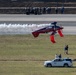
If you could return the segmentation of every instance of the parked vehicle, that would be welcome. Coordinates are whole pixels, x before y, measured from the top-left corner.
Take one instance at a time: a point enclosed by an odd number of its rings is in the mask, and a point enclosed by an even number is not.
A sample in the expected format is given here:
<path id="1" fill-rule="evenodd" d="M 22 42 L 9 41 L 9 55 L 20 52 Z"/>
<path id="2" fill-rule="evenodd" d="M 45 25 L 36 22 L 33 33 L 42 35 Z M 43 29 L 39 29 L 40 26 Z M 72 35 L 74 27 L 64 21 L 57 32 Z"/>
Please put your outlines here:
<path id="1" fill-rule="evenodd" d="M 58 66 L 65 67 L 71 67 L 73 65 L 72 61 L 73 60 L 68 58 L 65 58 L 61 59 L 54 59 L 50 61 L 45 61 L 44 64 L 45 67 L 58 67 L 56 66 L 60 67 Z"/>

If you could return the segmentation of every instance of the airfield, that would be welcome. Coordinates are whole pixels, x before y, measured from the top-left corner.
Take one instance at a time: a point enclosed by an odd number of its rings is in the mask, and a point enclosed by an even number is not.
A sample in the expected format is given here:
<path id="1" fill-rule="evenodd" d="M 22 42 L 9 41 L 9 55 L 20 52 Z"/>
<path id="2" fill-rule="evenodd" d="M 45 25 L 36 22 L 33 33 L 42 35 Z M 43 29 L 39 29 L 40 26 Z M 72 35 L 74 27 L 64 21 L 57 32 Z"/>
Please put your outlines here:
<path id="1" fill-rule="evenodd" d="M 0 24 L 3 25 L 5 25 L 4 26 L 3 30 L 0 26 L 1 33 L 0 31 L 0 75 L 51 75 L 49 74 L 54 75 L 75 75 L 76 73 L 76 62 L 74 61 L 73 62 L 73 67 L 66 68 L 61 67 L 45 68 L 43 64 L 45 60 L 50 60 L 55 58 L 55 54 L 57 53 L 59 54 L 61 53 L 63 58 L 66 57 L 68 57 L 72 59 L 73 60 L 75 60 L 76 58 L 76 26 L 76 15 L 64 15 L 59 14 L 53 15 L 21 15 L 22 14 L 16 15 L 17 14 L 13 15 L 14 14 L 10 15 L 2 14 L 0 16 Z M 52 21 L 57 21 L 58 23 L 59 24 L 64 27 L 64 28 L 63 32 L 64 36 L 62 39 L 59 35 L 55 35 L 55 38 L 57 43 L 55 44 L 51 43 L 49 38 L 49 34 L 45 34 L 41 35 L 37 38 L 34 38 L 28 31 L 28 34 L 26 34 L 26 29 L 24 33 L 24 31 L 22 31 L 24 28 L 20 25 L 26 24 L 24 25 L 28 24 L 31 29 L 31 24 L 41 24 L 41 26 L 44 22 L 44 24 L 54 22 Z M 68 55 L 64 54 L 64 47 L 67 43 L 69 46 L 69 53 Z M 12 25 L 16 26 L 16 25 L 21 27 L 22 29 L 22 30 L 17 30 L 17 28 L 11 27 Z M 18 33 L 19 34 L 16 34 L 14 33 L 18 31 Z M 12 32 L 9 28 L 13 29 Z M 10 34 L 13 32 L 13 35 Z M 20 34 L 19 32 L 20 31 Z"/>

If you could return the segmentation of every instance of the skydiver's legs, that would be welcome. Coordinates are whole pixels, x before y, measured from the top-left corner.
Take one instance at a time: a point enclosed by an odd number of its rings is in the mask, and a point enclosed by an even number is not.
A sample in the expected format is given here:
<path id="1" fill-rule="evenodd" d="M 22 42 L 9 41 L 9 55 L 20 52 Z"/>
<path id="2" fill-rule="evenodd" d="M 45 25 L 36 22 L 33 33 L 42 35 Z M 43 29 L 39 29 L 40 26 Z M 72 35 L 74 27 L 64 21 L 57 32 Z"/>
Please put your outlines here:
<path id="1" fill-rule="evenodd" d="M 64 53 L 67 54 L 68 54 L 68 50 L 65 50 Z"/>

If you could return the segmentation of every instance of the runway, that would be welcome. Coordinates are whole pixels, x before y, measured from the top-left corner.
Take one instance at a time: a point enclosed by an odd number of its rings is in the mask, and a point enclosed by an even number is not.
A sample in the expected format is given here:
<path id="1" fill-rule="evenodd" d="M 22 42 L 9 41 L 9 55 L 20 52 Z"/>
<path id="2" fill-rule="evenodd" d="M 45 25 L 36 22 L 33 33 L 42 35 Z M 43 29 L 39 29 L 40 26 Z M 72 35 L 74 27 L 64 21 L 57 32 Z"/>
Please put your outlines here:
<path id="1" fill-rule="evenodd" d="M 74 14 L 75 15 L 71 14 L 58 14 L 44 15 L 33 15 L 19 14 L 0 14 L 0 21 L 76 21 L 76 15 Z"/>
<path id="2" fill-rule="evenodd" d="M 33 31 L 39 28 L 46 26 L 46 24 L 50 24 L 52 22 L 56 21 L 59 23 L 56 25 L 60 25 L 64 27 L 63 32 L 63 33 L 69 35 L 67 34 L 72 35 L 76 35 L 76 15 L 71 14 L 69 15 L 70 14 L 65 15 L 67 14 L 60 15 L 62 14 L 57 14 L 53 15 L 55 14 L 49 15 L 28 15 L 22 14 L 24 15 L 20 14 L 0 14 L 0 35 L 6 35 L 11 34 L 9 35 L 14 34 L 29 34 Z"/>

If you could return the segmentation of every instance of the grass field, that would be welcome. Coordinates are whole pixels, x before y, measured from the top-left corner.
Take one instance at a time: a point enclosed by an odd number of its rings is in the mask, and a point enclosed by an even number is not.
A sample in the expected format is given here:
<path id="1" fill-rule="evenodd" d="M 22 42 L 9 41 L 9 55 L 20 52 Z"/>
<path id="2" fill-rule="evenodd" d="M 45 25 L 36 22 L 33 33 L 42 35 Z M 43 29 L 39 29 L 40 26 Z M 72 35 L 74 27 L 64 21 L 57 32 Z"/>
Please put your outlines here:
<path id="1" fill-rule="evenodd" d="M 41 35 L 37 38 L 35 38 L 31 35 L 4 35 L 0 36 L 0 75 L 75 75 L 76 73 L 76 62 L 72 62 L 74 63 L 74 66 L 71 68 L 64 68 L 60 67 L 62 68 L 57 67 L 51 68 L 45 68 L 43 65 L 43 64 L 45 60 L 49 60 L 54 59 L 54 57 L 56 53 L 59 54 L 61 53 L 63 58 L 66 57 L 73 58 L 71 59 L 76 59 L 76 35 L 65 35 L 64 38 L 62 38 L 57 35 L 56 34 L 55 38 L 57 42 L 56 44 L 52 44 L 49 39 L 49 35 L 47 34 L 43 35 Z M 64 54 L 64 47 L 67 43 L 69 46 L 69 53 L 68 55 Z"/>

